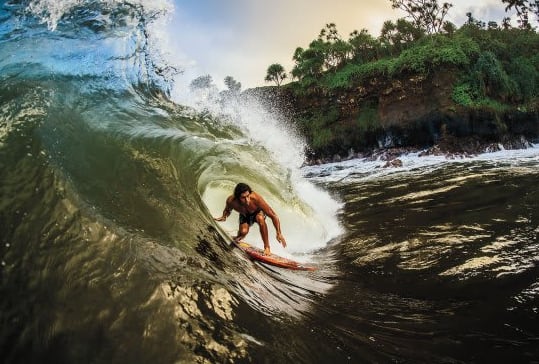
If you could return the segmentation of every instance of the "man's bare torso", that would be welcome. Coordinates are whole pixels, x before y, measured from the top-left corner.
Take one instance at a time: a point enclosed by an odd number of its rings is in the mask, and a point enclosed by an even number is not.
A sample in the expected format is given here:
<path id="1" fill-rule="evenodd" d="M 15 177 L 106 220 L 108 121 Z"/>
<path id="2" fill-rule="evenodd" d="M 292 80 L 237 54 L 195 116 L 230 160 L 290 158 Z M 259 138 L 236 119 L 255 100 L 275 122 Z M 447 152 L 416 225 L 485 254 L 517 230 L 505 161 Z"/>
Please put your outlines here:
<path id="1" fill-rule="evenodd" d="M 258 195 L 253 191 L 250 196 L 250 200 L 248 205 L 244 205 L 238 200 L 233 197 L 235 196 L 230 196 L 227 201 L 228 206 L 236 211 L 241 214 L 246 215 L 254 213 L 261 209 L 258 203 Z"/>

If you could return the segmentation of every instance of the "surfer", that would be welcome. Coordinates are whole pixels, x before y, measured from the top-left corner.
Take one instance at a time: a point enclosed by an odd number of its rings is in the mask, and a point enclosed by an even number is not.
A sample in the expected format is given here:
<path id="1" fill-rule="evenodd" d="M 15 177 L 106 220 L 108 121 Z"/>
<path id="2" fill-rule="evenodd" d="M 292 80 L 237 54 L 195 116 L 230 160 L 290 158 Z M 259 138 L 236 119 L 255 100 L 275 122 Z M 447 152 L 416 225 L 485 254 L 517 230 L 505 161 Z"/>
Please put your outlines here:
<path id="1" fill-rule="evenodd" d="M 233 209 L 239 213 L 239 228 L 237 236 L 233 238 L 237 242 L 241 241 L 248 233 L 250 227 L 256 222 L 259 226 L 261 235 L 264 245 L 264 255 L 271 255 L 268 233 L 268 228 L 265 221 L 266 216 L 270 217 L 277 233 L 276 238 L 286 248 L 286 242 L 281 232 L 280 221 L 277 215 L 264 199 L 258 194 L 252 191 L 248 184 L 242 183 L 238 183 L 235 188 L 233 194 L 227 198 L 225 208 L 221 217 L 215 218 L 216 221 L 225 221 Z"/>

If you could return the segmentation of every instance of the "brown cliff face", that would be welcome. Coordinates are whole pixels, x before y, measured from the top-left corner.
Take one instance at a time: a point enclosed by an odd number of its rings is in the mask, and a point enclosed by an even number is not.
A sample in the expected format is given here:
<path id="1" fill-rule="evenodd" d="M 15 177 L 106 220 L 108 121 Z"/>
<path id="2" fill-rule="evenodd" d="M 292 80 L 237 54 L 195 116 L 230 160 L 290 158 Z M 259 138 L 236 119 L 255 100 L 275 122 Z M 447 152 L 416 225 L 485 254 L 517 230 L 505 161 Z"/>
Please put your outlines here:
<path id="1" fill-rule="evenodd" d="M 444 113 L 456 107 L 451 97 L 454 84 L 456 80 L 456 74 L 451 72 L 441 72 L 435 74 L 431 77 L 419 76 L 412 76 L 408 78 L 391 80 L 380 91 L 378 97 L 378 111 L 380 124 L 382 128 L 387 128 L 395 126 L 400 127 L 404 127 L 428 116 L 434 114 Z"/>

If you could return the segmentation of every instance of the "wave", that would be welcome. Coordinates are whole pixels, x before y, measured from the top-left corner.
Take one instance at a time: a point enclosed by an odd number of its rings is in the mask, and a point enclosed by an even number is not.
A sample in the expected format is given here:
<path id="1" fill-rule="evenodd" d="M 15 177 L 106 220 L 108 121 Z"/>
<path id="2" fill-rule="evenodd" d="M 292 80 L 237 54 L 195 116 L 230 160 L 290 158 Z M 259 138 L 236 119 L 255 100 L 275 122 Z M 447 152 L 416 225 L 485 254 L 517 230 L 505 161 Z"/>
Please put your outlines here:
<path id="1" fill-rule="evenodd" d="M 341 232 L 336 213 L 341 205 L 326 192 L 302 178 L 303 142 L 284 120 L 253 100 L 230 101 L 223 104 L 211 99 L 195 102 L 196 95 L 182 103 L 169 97 L 174 78 L 181 69 L 165 60 L 166 49 L 160 48 L 160 22 L 170 16 L 173 7 L 169 1 L 11 1 L 0 4 L 0 128 L 1 232 L 2 292 L 2 322 L 15 322 L 1 335 L 5 357 L 16 361 L 66 358 L 77 359 L 80 347 L 99 348 L 100 357 L 110 359 L 122 352 L 129 357 L 152 358 L 161 353 L 159 340 L 177 336 L 179 343 L 162 355 L 190 357 L 193 345 L 201 348 L 204 357 L 234 356 L 230 347 L 208 352 L 204 348 L 217 344 L 212 327 L 224 325 L 229 344 L 245 339 L 236 325 L 239 310 L 265 315 L 303 315 L 307 310 L 310 296 L 331 287 L 324 273 L 309 277 L 268 270 L 253 264 L 228 246 L 228 235 L 238 227 L 234 220 L 220 226 L 212 219 L 221 213 L 225 199 L 237 182 L 246 182 L 263 195 L 280 216 L 289 247 L 282 251 L 272 235 L 272 250 L 302 260 L 322 260 L 317 253 Z M 102 348 L 98 342 L 103 332 L 113 349 Z M 256 230 L 248 236 L 252 243 L 261 244 Z M 135 339 L 129 337 L 132 330 L 141 334 Z M 193 329 L 182 335 L 184 325 Z M 122 349 L 128 341 L 129 355 Z"/>
<path id="2" fill-rule="evenodd" d="M 452 291 L 421 290 L 425 275 L 398 277 L 379 264 L 400 264 L 403 269 L 434 268 L 438 288 L 438 276 L 458 279 L 482 272 L 505 275 L 516 261 L 518 270 L 532 269 L 537 227 L 519 216 L 533 218 L 535 190 L 523 196 L 524 208 L 507 209 L 494 219 L 485 214 L 485 225 L 499 224 L 503 233 L 494 243 L 465 248 L 474 256 L 462 254 L 459 248 L 440 270 L 429 257 L 446 254 L 438 245 L 461 247 L 459 234 L 471 234 L 467 222 L 461 231 L 440 225 L 439 239 L 425 238 L 426 249 L 414 251 L 419 241 L 403 237 L 397 217 L 405 210 L 394 208 L 394 201 L 413 205 L 452 190 L 452 184 L 476 180 L 478 188 L 469 188 L 452 211 L 458 216 L 483 187 L 482 175 L 498 179 L 496 168 L 489 168 L 480 176 L 463 172 L 482 163 L 516 166 L 510 173 L 523 171 L 525 182 L 510 183 L 510 198 L 520 195 L 521 186 L 532 186 L 536 176 L 537 146 L 513 158 L 510 151 L 478 157 L 471 163 L 413 156 L 402 157 L 403 168 L 385 169 L 382 161 L 352 161 L 322 166 L 303 167 L 305 143 L 284 119 L 256 100 L 245 97 L 224 100 L 216 94 L 173 93 L 180 66 L 170 61 L 163 37 L 163 23 L 173 14 L 173 4 L 168 1 L 19 1 L 0 1 L 0 266 L 0 356 L 7 362 L 259 362 L 261 357 L 278 362 L 316 362 L 361 360 L 386 361 L 398 358 L 447 358 L 447 348 L 465 339 L 457 358 L 471 352 L 492 330 L 476 339 L 466 338 L 460 324 L 469 321 L 468 309 L 460 322 L 455 314 L 460 303 L 428 300 L 423 297 L 450 295 Z M 317 264 L 317 272 L 293 272 L 255 264 L 229 245 L 228 237 L 238 227 L 234 217 L 222 225 L 215 222 L 236 182 L 246 182 L 266 198 L 279 215 L 289 246 L 283 251 L 272 237 L 272 251 Z M 531 284 L 517 296 L 534 312 L 537 292 L 534 275 L 530 275 Z M 348 200 L 342 223 L 350 224 L 347 237 L 341 237 L 340 200 L 320 187 L 325 184 Z M 428 171 L 452 163 L 462 164 L 438 175 L 434 189 Z M 417 191 L 407 189 L 407 173 L 420 173 Z M 525 257 L 511 252 L 508 241 L 521 239 Z M 380 209 L 379 191 L 387 191 L 388 208 Z M 500 253 L 498 260 L 475 259 L 477 254 Z M 489 195 L 495 200 L 506 189 L 503 183 Z M 516 210 L 515 230 L 504 227 Z M 250 243 L 261 244 L 256 230 L 248 235 Z M 432 343 L 432 334 L 450 339 Z M 473 221 L 476 208 L 466 210 Z M 425 220 L 417 218 L 420 234 Z M 428 348 L 416 355 L 418 344 Z"/>
<path id="3" fill-rule="evenodd" d="M 177 105 L 168 98 L 172 80 L 163 74 L 167 67 L 160 65 L 162 50 L 156 50 L 155 41 L 159 32 L 152 26 L 173 9 L 171 2 L 66 1 L 62 2 L 32 1 L 19 3 L 11 2 L 3 5 L 4 32 L 0 65 L 4 83 L 9 84 L 8 89 L 17 88 L 24 81 L 30 88 L 42 90 L 39 102 L 44 110 L 37 129 L 44 153 L 64 172 L 88 200 L 97 200 L 107 205 L 110 186 L 136 174 L 138 165 L 146 165 L 162 178 L 161 184 L 178 184 L 177 188 L 184 191 L 185 199 L 198 211 L 210 205 L 204 214 L 206 218 L 221 211 L 214 207 L 238 180 L 249 182 L 281 210 L 285 221 L 294 220 L 294 226 L 315 213 L 313 207 L 320 198 L 330 200 L 324 193 L 303 180 L 298 172 L 303 160 L 303 142 L 276 117 L 252 100 L 242 103 L 228 103 L 224 108 L 211 100 L 202 107 Z M 135 211 L 107 213 L 108 207 L 103 212 L 110 216 L 133 216 Z M 321 247 L 333 234 L 325 234 L 310 249 Z M 167 198 L 173 203 L 175 192 L 167 191 Z M 119 190 L 129 201 L 137 198 Z M 29 104 L 26 109 L 38 109 L 37 105 Z M 312 225 L 321 225 L 314 216 Z M 137 195 L 136 187 L 132 186 L 132 194 Z M 19 103 L 28 96 L 22 94 Z M 298 212 L 304 216 L 294 218 Z M 145 185 L 152 186 L 155 180 Z"/>

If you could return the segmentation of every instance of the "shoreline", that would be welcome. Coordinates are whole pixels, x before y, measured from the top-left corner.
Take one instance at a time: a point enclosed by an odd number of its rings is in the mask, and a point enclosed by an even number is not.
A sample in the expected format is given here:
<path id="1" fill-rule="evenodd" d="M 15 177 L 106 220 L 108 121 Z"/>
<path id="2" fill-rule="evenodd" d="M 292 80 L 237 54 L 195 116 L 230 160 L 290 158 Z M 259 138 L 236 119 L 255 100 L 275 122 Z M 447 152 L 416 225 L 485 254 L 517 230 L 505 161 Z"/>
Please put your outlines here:
<path id="1" fill-rule="evenodd" d="M 348 155 L 344 156 L 337 154 L 315 158 L 306 159 L 304 166 L 311 166 L 342 162 L 354 159 L 365 159 L 371 161 L 380 160 L 386 162 L 382 168 L 395 168 L 402 167 L 402 162 L 399 158 L 403 155 L 413 153 L 418 153 L 418 157 L 437 156 L 444 156 L 449 159 L 457 159 L 470 158 L 485 153 L 491 153 L 506 150 L 528 149 L 533 147 L 534 141 L 531 141 L 522 136 L 509 137 L 502 141 L 486 141 L 473 137 L 467 137 L 459 138 L 451 136 L 443 139 L 431 146 L 413 146 L 391 147 L 374 148 L 370 150 L 359 152 L 355 152 L 352 148 L 349 152 Z"/>

